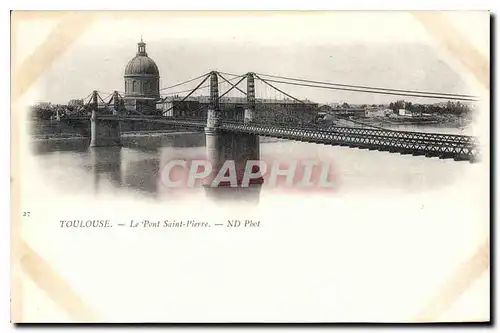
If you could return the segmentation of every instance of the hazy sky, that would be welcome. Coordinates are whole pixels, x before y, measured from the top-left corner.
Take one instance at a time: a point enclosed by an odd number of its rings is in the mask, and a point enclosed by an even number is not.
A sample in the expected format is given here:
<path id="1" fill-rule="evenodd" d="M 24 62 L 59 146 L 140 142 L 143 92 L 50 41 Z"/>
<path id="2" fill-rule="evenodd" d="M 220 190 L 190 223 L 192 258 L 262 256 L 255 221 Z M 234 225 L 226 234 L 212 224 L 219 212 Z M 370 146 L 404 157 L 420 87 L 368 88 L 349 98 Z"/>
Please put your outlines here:
<path id="1" fill-rule="evenodd" d="M 276 13 L 258 14 L 241 13 L 237 15 L 209 13 L 125 14 L 105 13 L 76 40 L 38 80 L 28 94 L 32 99 L 62 103 L 74 98 L 83 98 L 93 90 L 108 92 L 124 90 L 123 75 L 125 65 L 135 55 L 141 34 L 147 44 L 148 55 L 158 64 L 161 77 L 160 86 L 165 87 L 213 70 L 242 74 L 248 71 L 339 83 L 463 94 L 473 93 L 456 63 L 440 50 L 419 23 L 409 14 L 401 12 L 329 12 L 331 13 L 299 14 Z M 400 97 L 306 88 L 275 84 L 298 98 L 307 98 L 318 102 L 385 103 L 395 100 Z M 32 52 L 44 39 L 57 23 L 55 19 L 35 19 L 20 25 L 15 37 L 20 61 Z M 475 45 L 488 51 L 488 14 L 472 13 L 454 13 L 453 24 L 465 34 L 472 34 Z M 433 102 L 438 100 L 403 98 L 415 102 Z M 194 86 L 196 83 L 171 90 L 183 90 Z"/>

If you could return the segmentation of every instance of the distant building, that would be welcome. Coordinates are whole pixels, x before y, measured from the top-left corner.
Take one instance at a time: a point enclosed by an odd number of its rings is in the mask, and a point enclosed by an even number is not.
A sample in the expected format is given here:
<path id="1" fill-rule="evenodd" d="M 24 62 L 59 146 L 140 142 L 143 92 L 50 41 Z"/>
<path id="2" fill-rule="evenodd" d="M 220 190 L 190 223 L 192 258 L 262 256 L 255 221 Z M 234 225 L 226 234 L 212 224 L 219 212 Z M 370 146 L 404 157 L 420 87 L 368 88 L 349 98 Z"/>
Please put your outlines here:
<path id="1" fill-rule="evenodd" d="M 366 117 L 366 109 L 362 108 L 332 108 L 330 112 L 330 113 L 335 115 L 339 117 L 352 117 L 350 116 L 357 117 Z"/>
<path id="2" fill-rule="evenodd" d="M 332 111 L 334 109 L 329 105 L 325 104 L 318 107 L 318 115 L 317 117 L 318 121 L 326 121 L 331 120 L 335 118 Z"/>
<path id="3" fill-rule="evenodd" d="M 369 117 L 383 117 L 393 112 L 391 109 L 383 109 L 379 108 L 377 109 L 370 109 L 366 110 L 366 116 Z"/>
<path id="4" fill-rule="evenodd" d="M 318 104 L 308 101 L 301 103 L 292 100 L 262 99 L 257 98 L 256 103 L 255 118 L 260 121 L 286 121 L 290 122 L 303 121 L 314 121 L 318 114 Z M 159 108 L 164 116 L 180 118 L 184 117 L 207 118 L 207 111 L 210 104 L 210 96 L 199 96 L 197 97 L 190 97 L 183 101 L 181 97 L 171 97 L 166 99 Z M 221 112 L 221 116 L 225 119 L 240 120 L 244 120 L 244 113 L 247 103 L 246 97 L 222 97 L 219 101 L 219 107 Z"/>
<path id="5" fill-rule="evenodd" d="M 51 102 L 40 102 L 36 104 L 36 107 L 43 108 L 49 108 L 53 105 L 52 104 Z"/>
<path id="6" fill-rule="evenodd" d="M 80 107 L 84 105 L 84 100 L 82 99 L 73 99 L 68 102 L 68 106 L 75 107 Z"/>
<path id="7" fill-rule="evenodd" d="M 138 50 L 135 57 L 130 60 L 126 66 L 124 77 L 125 87 L 124 104 L 127 109 L 133 109 L 144 114 L 155 114 L 157 111 L 156 102 L 160 99 L 159 86 L 159 78 L 160 80 L 159 70 L 156 64 L 146 53 L 146 44 L 141 40 L 138 44 Z"/>
<path id="8" fill-rule="evenodd" d="M 404 109 L 399 109 L 398 111 L 398 115 L 401 116 L 412 116 L 412 112 L 408 110 Z"/>
<path id="9" fill-rule="evenodd" d="M 320 106 L 319 107 L 319 112 L 328 113 L 332 111 L 333 109 L 333 107 L 329 105 L 325 104 Z"/>

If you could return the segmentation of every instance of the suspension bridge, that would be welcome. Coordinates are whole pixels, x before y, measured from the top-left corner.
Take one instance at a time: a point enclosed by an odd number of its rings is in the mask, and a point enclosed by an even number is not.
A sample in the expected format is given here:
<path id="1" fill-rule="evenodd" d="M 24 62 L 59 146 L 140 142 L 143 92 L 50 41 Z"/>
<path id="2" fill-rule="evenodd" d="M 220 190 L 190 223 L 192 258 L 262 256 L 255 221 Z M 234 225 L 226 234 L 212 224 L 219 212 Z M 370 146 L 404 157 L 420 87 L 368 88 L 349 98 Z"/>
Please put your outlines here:
<path id="1" fill-rule="evenodd" d="M 213 164 L 220 165 L 227 159 L 244 161 L 259 159 L 259 136 L 265 136 L 312 143 L 420 156 L 475 162 L 479 157 L 478 141 L 474 137 L 462 135 L 392 130 L 347 118 L 334 120 L 331 124 L 317 123 L 318 105 L 312 101 L 296 98 L 277 85 L 286 85 L 311 89 L 324 89 L 399 96 L 441 99 L 456 101 L 477 101 L 476 97 L 468 95 L 372 87 L 332 83 L 253 73 L 240 75 L 214 71 L 162 89 L 167 90 L 190 84 L 197 84 L 194 88 L 166 93 L 157 103 L 158 114 L 147 114 L 125 106 L 123 92 L 116 91 L 103 98 L 99 91 L 94 91 L 84 99 L 84 105 L 74 114 L 64 116 L 61 120 L 90 122 L 91 147 L 120 145 L 120 122 L 146 122 L 202 130 L 206 133 L 207 153 Z"/>

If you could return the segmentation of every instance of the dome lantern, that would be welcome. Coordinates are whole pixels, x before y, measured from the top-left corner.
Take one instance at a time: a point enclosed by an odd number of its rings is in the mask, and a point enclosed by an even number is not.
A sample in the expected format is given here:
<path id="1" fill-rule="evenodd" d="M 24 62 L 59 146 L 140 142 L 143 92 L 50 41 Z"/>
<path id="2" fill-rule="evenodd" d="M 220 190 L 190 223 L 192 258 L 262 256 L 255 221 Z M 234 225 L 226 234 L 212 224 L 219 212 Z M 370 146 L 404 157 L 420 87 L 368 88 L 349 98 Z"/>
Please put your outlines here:
<path id="1" fill-rule="evenodd" d="M 146 43 L 143 42 L 142 36 L 141 35 L 141 39 L 139 43 L 138 44 L 138 50 L 137 55 L 140 56 L 147 56 L 146 49 Z"/>

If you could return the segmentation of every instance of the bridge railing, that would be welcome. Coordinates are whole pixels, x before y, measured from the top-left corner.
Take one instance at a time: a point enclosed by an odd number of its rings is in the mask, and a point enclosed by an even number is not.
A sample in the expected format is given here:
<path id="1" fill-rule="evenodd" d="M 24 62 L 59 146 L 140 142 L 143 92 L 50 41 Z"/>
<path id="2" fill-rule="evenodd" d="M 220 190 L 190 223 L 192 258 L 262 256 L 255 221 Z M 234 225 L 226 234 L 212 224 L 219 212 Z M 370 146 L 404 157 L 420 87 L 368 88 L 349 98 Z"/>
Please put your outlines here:
<path id="1" fill-rule="evenodd" d="M 276 133 L 285 133 L 295 138 L 321 137 L 330 137 L 334 138 L 339 135 L 347 142 L 351 140 L 380 145 L 384 145 L 388 144 L 393 147 L 397 147 L 410 144 L 416 147 L 426 147 L 431 150 L 435 147 L 440 147 L 443 149 L 466 149 L 478 154 L 479 150 L 476 143 L 472 138 L 464 136 L 459 136 L 462 140 L 455 140 L 456 136 L 451 137 L 446 134 L 435 134 L 415 132 L 409 135 L 395 131 L 371 130 L 345 130 L 337 131 L 334 129 L 321 129 L 313 127 L 293 127 L 281 126 L 277 124 L 262 123 L 254 122 L 250 124 L 244 124 L 240 122 L 229 122 L 223 121 L 224 129 L 230 130 L 249 131 L 256 130 L 256 134 L 263 135 L 262 133 L 272 132 L 274 127 Z"/>
<path id="2" fill-rule="evenodd" d="M 322 127 L 312 123 L 303 123 L 299 128 L 321 132 L 326 132 L 324 133 L 332 132 L 345 133 L 355 135 L 367 135 L 377 137 L 382 137 L 404 139 L 417 139 L 433 141 L 460 143 L 463 144 L 472 144 L 477 145 L 477 140 L 473 137 L 464 135 L 450 134 L 409 131 L 402 131 L 387 129 L 361 128 L 359 127 L 334 126 Z M 292 128 L 292 124 L 273 122 L 255 121 L 251 124 L 282 127 L 287 128 L 287 127 Z M 239 121 L 223 120 L 224 123 L 243 124 L 243 122 Z"/>
<path id="3" fill-rule="evenodd" d="M 374 136 L 341 132 L 323 131 L 307 128 L 287 128 L 283 127 L 258 124 L 247 124 L 223 123 L 221 127 L 225 130 L 241 132 L 251 134 L 289 139 L 310 142 L 334 145 L 343 145 L 347 146 L 390 151 L 416 154 L 417 155 L 436 156 L 461 160 L 474 160 L 478 158 L 479 151 L 476 146 L 458 142 L 450 142 L 432 141 L 420 138 L 414 138 L 408 137 L 403 139 L 394 137 Z"/>

